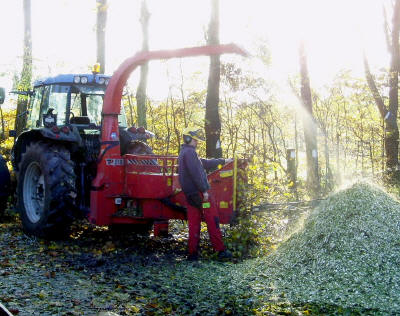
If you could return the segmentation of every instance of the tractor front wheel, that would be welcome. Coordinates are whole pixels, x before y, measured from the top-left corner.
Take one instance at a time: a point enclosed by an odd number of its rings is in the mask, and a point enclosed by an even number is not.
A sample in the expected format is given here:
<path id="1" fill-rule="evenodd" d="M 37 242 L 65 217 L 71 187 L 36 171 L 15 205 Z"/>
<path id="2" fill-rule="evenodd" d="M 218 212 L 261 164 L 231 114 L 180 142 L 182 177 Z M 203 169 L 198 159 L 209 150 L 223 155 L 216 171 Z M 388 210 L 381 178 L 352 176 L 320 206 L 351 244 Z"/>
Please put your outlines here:
<path id="1" fill-rule="evenodd" d="M 74 163 L 70 159 L 70 152 L 61 146 L 42 143 L 32 143 L 27 147 L 26 152 L 22 155 L 21 162 L 19 166 L 18 185 L 17 189 L 18 199 L 18 207 L 24 231 L 28 234 L 43 238 L 49 239 L 63 237 L 69 231 L 70 225 L 73 219 L 72 212 L 74 200 L 76 196 L 74 167 Z"/>

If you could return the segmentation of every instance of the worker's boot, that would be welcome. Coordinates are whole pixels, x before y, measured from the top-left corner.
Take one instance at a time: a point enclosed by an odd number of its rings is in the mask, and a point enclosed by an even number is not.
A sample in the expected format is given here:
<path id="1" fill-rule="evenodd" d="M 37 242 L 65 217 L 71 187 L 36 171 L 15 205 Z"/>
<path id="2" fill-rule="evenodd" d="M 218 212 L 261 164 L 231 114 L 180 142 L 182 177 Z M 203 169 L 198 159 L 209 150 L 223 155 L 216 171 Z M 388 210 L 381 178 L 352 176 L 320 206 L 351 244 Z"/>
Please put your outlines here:
<path id="1" fill-rule="evenodd" d="M 228 250 L 222 250 L 224 251 L 219 251 L 218 254 L 218 259 L 222 260 L 227 259 L 231 259 L 232 257 L 232 253 Z"/>

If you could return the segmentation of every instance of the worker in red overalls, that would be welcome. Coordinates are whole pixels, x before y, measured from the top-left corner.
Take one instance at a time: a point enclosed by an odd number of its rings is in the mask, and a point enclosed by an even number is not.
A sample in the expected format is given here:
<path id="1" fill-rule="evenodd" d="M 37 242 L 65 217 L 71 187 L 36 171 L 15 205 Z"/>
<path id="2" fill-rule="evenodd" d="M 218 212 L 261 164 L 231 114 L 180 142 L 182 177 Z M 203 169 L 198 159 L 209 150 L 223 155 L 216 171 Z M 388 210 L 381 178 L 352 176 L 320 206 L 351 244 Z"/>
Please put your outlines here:
<path id="1" fill-rule="evenodd" d="M 201 221 L 203 217 L 207 225 L 210 240 L 215 251 L 217 251 L 219 259 L 227 258 L 231 258 L 232 254 L 226 249 L 222 239 L 222 234 L 219 225 L 219 216 L 215 207 L 209 208 L 203 208 L 203 203 L 208 203 L 213 204 L 213 199 L 208 192 L 210 188 L 205 170 L 216 168 L 220 165 L 231 162 L 233 159 L 200 159 L 197 154 L 196 149 L 198 141 L 204 141 L 201 132 L 198 128 L 188 127 L 183 132 L 183 137 L 184 143 L 181 147 L 178 162 L 179 165 L 178 170 L 180 184 L 189 205 L 187 207 L 187 215 L 189 230 L 188 251 L 189 249 L 189 260 L 198 260 L 198 249 L 200 238 Z"/>

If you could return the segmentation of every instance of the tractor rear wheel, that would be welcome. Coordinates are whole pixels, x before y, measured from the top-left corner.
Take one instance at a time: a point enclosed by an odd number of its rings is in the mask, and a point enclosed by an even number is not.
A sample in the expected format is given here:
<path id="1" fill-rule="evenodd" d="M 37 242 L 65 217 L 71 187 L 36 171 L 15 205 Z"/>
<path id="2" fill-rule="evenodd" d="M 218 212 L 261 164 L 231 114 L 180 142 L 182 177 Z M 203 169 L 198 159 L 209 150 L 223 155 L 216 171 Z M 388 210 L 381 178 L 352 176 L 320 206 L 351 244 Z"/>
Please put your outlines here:
<path id="1" fill-rule="evenodd" d="M 70 152 L 63 147 L 58 145 L 53 145 L 40 142 L 30 144 L 22 156 L 19 169 L 17 193 L 18 199 L 18 207 L 24 231 L 28 234 L 47 239 L 64 237 L 69 230 L 73 218 L 72 214 L 73 202 L 76 196 L 74 167 L 74 163 L 70 159 Z"/>

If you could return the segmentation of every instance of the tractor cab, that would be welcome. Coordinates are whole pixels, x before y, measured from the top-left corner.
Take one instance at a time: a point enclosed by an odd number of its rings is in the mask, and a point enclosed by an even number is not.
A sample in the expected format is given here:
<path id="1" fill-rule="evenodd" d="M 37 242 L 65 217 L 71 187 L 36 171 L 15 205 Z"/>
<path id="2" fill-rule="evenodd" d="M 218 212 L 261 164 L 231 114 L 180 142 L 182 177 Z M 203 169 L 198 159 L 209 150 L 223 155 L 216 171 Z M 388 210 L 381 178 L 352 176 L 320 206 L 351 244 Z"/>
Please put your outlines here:
<path id="1" fill-rule="evenodd" d="M 76 125 L 80 129 L 84 127 L 86 129 L 99 129 L 101 122 L 101 115 L 104 96 L 110 77 L 108 76 L 96 74 L 65 74 L 36 81 L 34 87 L 28 109 L 28 115 L 25 129 L 28 130 L 45 127 L 60 126 L 68 124 Z M 122 107 L 118 120 L 119 126 L 126 127 L 126 118 Z"/>
<path id="2" fill-rule="evenodd" d="M 44 141 L 50 143 L 63 143 L 71 145 L 73 153 L 81 154 L 91 161 L 95 161 L 100 149 L 100 138 L 102 126 L 102 115 L 105 92 L 111 77 L 94 72 L 90 74 L 63 74 L 34 81 L 33 91 L 15 92 L 19 94 L 28 95 L 29 99 L 26 115 L 26 119 L 22 133 L 18 136 L 14 130 L 10 135 L 16 137 L 16 142 L 13 151 L 12 165 L 17 170 L 22 155 L 26 148 L 31 142 Z M 119 134 L 121 145 L 121 153 L 127 153 L 133 146 L 135 151 L 146 146 L 146 150 L 141 152 L 147 154 L 151 151 L 145 143 L 149 138 L 154 137 L 153 133 L 142 128 L 128 127 L 124 108 L 120 99 L 118 104 L 119 108 L 118 122 Z"/>

